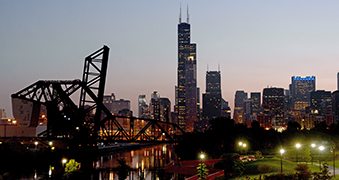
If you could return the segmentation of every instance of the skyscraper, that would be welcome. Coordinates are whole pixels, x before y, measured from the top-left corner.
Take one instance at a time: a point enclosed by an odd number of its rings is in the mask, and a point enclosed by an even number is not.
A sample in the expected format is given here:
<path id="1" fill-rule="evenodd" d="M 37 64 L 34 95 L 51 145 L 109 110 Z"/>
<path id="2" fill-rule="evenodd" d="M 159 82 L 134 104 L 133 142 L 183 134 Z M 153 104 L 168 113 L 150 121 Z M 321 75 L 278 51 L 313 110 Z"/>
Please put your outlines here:
<path id="1" fill-rule="evenodd" d="M 236 123 L 244 123 L 243 120 L 244 110 L 243 106 L 244 104 L 244 100 L 247 99 L 248 95 L 243 91 L 236 91 L 235 95 L 234 106 L 234 113 L 233 118 Z"/>
<path id="2" fill-rule="evenodd" d="M 250 96 L 252 97 L 250 97 L 252 100 L 252 114 L 254 117 L 255 120 L 257 116 L 260 112 L 261 102 L 261 93 L 259 92 L 251 92 Z"/>
<path id="3" fill-rule="evenodd" d="M 138 102 L 138 117 L 141 118 L 144 113 L 143 112 L 144 108 L 145 110 L 144 106 L 147 106 L 146 101 L 146 95 L 139 95 Z"/>
<path id="4" fill-rule="evenodd" d="M 158 120 L 160 120 L 160 96 L 158 92 L 156 91 L 154 91 L 151 96 L 150 107 L 150 113 L 151 119 Z"/>
<path id="5" fill-rule="evenodd" d="M 206 74 L 206 92 L 203 96 L 203 118 L 206 119 L 210 119 L 221 116 L 221 98 L 222 100 L 221 93 L 221 76 L 220 71 L 207 71 Z"/>
<path id="6" fill-rule="evenodd" d="M 169 99 L 167 98 L 160 98 L 160 121 L 169 122 L 171 122 L 171 104 Z"/>
<path id="7" fill-rule="evenodd" d="M 337 74 L 337 90 L 339 90 L 339 71 Z"/>
<path id="8" fill-rule="evenodd" d="M 190 43 L 190 32 L 189 15 L 187 11 L 187 22 L 181 22 L 181 7 L 180 12 L 178 28 L 178 52 L 177 87 L 177 105 L 178 110 L 177 119 L 179 126 L 189 132 L 192 132 L 194 127 L 194 122 L 197 121 L 197 93 L 196 56 L 196 44 Z"/>
<path id="9" fill-rule="evenodd" d="M 286 124 L 284 120 L 284 97 L 285 99 L 284 93 L 284 89 L 282 88 L 264 88 L 263 93 L 263 113 L 266 115 L 270 115 L 272 118 L 272 122 L 276 127 L 279 126 L 281 127 L 282 126 Z"/>
<path id="10" fill-rule="evenodd" d="M 292 81 L 292 85 L 290 91 L 292 99 L 292 109 L 293 107 L 295 111 L 298 111 L 302 113 L 303 114 L 305 113 L 305 109 L 310 105 L 310 93 L 314 91 L 315 91 L 315 76 L 308 76 L 304 77 L 296 76 L 292 76 L 291 81 Z"/>
<path id="11" fill-rule="evenodd" d="M 313 114 L 324 115 L 332 115 L 332 94 L 330 91 L 320 90 L 316 90 L 318 91 L 311 92 L 310 95 L 310 102 L 309 113 Z"/>

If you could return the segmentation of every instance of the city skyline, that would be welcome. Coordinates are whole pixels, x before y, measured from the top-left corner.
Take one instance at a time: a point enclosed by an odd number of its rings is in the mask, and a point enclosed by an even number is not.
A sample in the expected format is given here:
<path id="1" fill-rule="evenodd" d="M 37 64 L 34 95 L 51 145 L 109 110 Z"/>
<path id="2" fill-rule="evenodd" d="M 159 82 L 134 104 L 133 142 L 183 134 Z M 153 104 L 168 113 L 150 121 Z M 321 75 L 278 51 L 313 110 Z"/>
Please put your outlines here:
<path id="1" fill-rule="evenodd" d="M 212 3 L 201 1 L 182 1 L 160 2 L 156 1 L 140 2 L 136 1 L 118 2 L 84 2 L 80 1 L 66 2 L 33 2 L 11 1 L 9 2 L 0 2 L 0 15 L 1 39 L 0 56 L 1 60 L 0 73 L 0 109 L 5 109 L 8 116 L 12 117 L 10 95 L 39 80 L 50 79 L 81 79 L 84 58 L 92 52 L 105 44 L 111 48 L 108 66 L 105 94 L 115 93 L 117 99 L 130 100 L 134 117 L 138 115 L 138 95 L 145 94 L 148 103 L 152 92 L 158 91 L 161 97 L 170 98 L 172 112 L 175 99 L 175 87 L 177 83 L 177 27 L 181 2 L 184 10 L 189 4 L 192 43 L 197 42 L 197 84 L 201 91 L 205 89 L 205 74 L 208 66 L 210 71 L 217 70 L 220 63 L 222 97 L 229 102 L 233 113 L 234 107 L 234 97 L 237 90 L 248 92 L 262 92 L 267 86 L 288 89 L 292 76 L 316 76 L 316 90 L 335 91 L 337 86 L 337 73 L 339 69 L 334 66 L 339 55 L 339 24 L 337 20 L 339 13 L 336 8 L 339 2 L 333 1 L 320 2 L 316 1 L 299 2 L 289 1 L 280 2 L 260 1 L 220 1 Z M 185 12 L 182 20 L 186 19 Z"/>

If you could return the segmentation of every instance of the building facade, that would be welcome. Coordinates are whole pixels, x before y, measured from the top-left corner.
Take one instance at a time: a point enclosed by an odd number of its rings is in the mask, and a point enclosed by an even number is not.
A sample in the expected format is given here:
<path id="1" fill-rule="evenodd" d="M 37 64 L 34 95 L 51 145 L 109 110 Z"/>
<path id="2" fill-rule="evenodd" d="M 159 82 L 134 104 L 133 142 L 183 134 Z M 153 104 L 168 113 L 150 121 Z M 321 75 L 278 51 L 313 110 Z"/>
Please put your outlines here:
<path id="1" fill-rule="evenodd" d="M 194 122 L 197 121 L 197 90 L 196 59 L 196 44 L 191 43 L 190 36 L 190 27 L 188 13 L 187 14 L 187 22 L 181 22 L 181 11 L 180 14 L 178 28 L 178 54 L 177 85 L 177 98 L 176 103 L 178 113 L 177 116 L 177 120 L 180 127 L 184 129 L 188 132 L 192 132 L 194 128 Z"/>
<path id="2" fill-rule="evenodd" d="M 282 88 L 275 88 L 271 87 L 273 88 L 264 88 L 263 93 L 263 105 L 262 103 L 263 109 L 263 113 L 266 115 L 270 115 L 272 119 L 272 122 L 275 128 L 280 127 L 287 125 L 284 119 L 284 97 L 285 99 L 284 93 L 284 89 Z"/>
<path id="3" fill-rule="evenodd" d="M 146 97 L 146 95 L 139 95 L 138 100 L 138 117 L 141 118 L 144 116 L 142 115 L 146 113 L 142 110 L 145 110 L 144 106 L 147 106 Z"/>
<path id="4" fill-rule="evenodd" d="M 203 119 L 210 119 L 218 117 L 221 117 L 221 99 L 222 101 L 221 92 L 221 75 L 220 71 L 207 71 L 206 74 L 206 93 L 203 94 Z"/>
<path id="5" fill-rule="evenodd" d="M 260 114 L 261 104 L 261 93 L 259 92 L 251 92 L 250 96 L 252 97 L 250 97 L 252 100 L 252 114 L 256 120 L 257 115 Z"/>
<path id="6" fill-rule="evenodd" d="M 236 123 L 244 123 L 243 120 L 244 110 L 243 106 L 244 104 L 244 100 L 247 99 L 248 96 L 246 92 L 242 91 L 236 91 L 235 95 L 234 106 L 234 111 L 233 118 Z"/>
<path id="7" fill-rule="evenodd" d="M 304 77 L 298 76 L 292 76 L 291 80 L 292 82 L 290 91 L 292 104 L 291 105 L 294 111 L 298 111 L 302 114 L 305 114 L 306 107 L 310 106 L 310 93 L 315 91 L 316 87 L 315 86 L 315 76 L 308 76 Z"/>

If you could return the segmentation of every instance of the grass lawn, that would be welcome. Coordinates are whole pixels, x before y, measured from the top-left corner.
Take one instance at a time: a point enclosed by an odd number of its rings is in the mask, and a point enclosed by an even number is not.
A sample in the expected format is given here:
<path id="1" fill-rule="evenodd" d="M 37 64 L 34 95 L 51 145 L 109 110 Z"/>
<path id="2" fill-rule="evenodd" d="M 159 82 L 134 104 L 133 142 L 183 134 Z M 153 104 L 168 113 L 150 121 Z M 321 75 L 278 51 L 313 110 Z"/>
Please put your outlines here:
<path id="1" fill-rule="evenodd" d="M 262 177 L 263 175 L 276 174 L 281 172 L 281 162 L 280 158 L 273 157 L 271 158 L 267 158 L 260 160 L 248 162 L 245 163 L 245 171 L 243 176 L 233 179 L 245 179 L 245 177 L 256 178 L 258 179 L 260 174 Z M 293 169 L 295 168 L 297 163 L 286 160 L 282 160 L 283 166 L 283 173 L 293 173 L 297 172 Z M 310 164 L 308 166 L 312 173 L 315 172 L 320 172 L 320 170 L 319 166 Z M 263 165 L 268 167 L 268 169 L 267 173 L 263 173 L 258 170 L 258 166 L 263 166 Z M 331 178 L 335 180 L 339 180 L 339 175 L 336 175 L 336 178 Z M 337 168 L 338 166 L 339 168 L 339 161 L 335 163 Z M 333 164 L 332 162 L 328 162 L 328 163 L 331 167 Z"/>

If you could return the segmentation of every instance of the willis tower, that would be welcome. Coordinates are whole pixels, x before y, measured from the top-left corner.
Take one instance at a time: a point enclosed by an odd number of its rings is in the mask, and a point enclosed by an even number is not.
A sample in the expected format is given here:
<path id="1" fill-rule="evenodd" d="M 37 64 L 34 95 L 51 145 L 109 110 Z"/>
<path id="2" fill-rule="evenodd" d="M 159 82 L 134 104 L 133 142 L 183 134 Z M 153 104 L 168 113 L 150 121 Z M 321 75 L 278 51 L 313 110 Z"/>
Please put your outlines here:
<path id="1" fill-rule="evenodd" d="M 196 62 L 196 44 L 190 43 L 190 26 L 189 21 L 188 6 L 187 9 L 187 22 L 181 22 L 181 7 L 180 10 L 178 29 L 178 66 L 177 73 L 178 71 L 177 82 L 176 102 L 177 114 L 177 121 L 180 127 L 187 132 L 192 132 L 194 129 L 194 122 L 197 121 L 197 85 Z"/>

